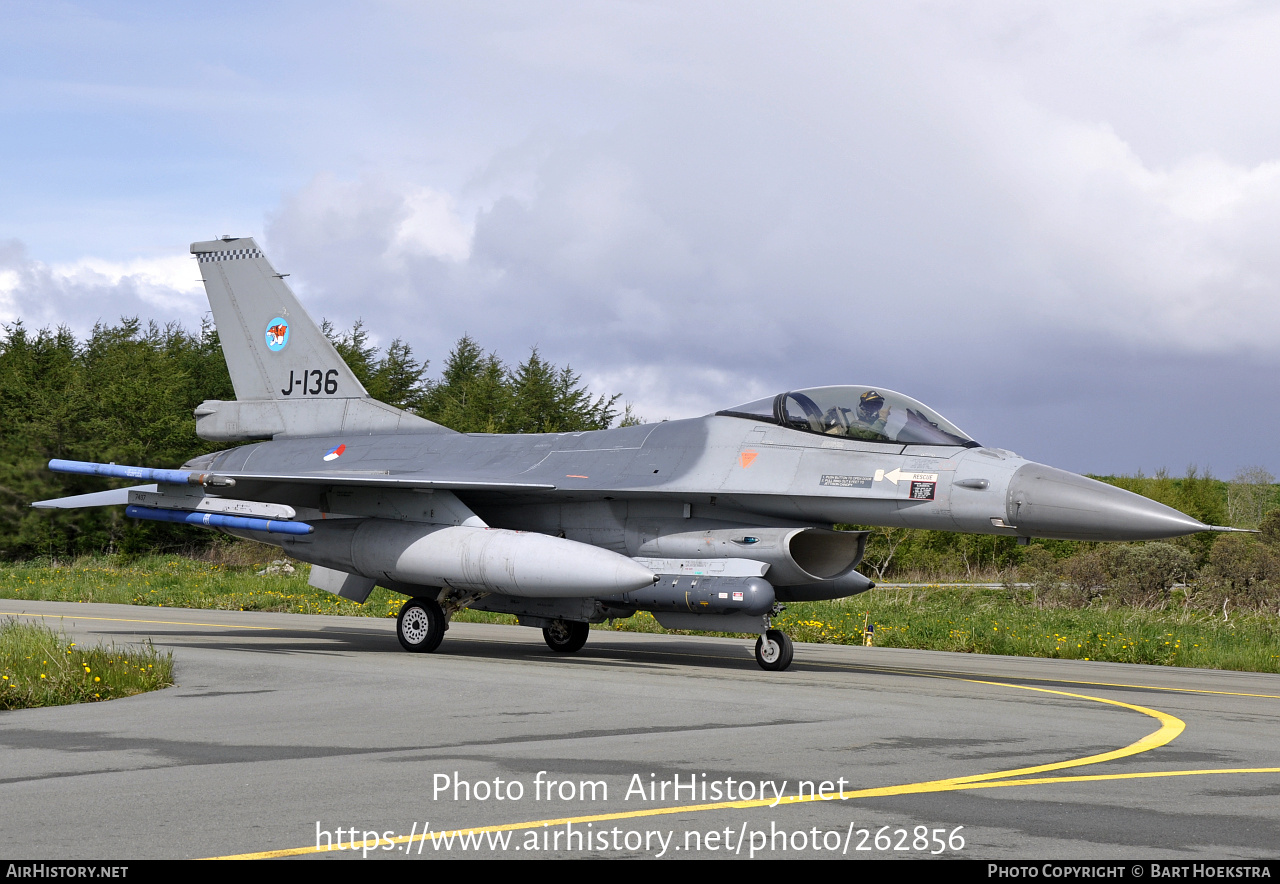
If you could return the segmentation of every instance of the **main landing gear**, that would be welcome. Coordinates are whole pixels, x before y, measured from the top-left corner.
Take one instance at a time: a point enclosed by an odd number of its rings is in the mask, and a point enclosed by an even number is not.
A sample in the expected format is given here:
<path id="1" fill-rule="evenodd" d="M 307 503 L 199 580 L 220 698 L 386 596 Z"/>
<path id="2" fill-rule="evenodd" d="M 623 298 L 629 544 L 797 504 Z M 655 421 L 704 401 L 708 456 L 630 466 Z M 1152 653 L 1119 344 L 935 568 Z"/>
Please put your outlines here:
<path id="1" fill-rule="evenodd" d="M 402 647 L 411 652 L 428 653 L 438 648 L 448 627 L 448 618 L 440 604 L 434 599 L 427 597 L 416 597 L 404 602 L 397 619 L 397 636 Z M 793 662 L 794 646 L 790 638 L 781 630 L 769 628 L 756 640 L 755 655 L 758 665 L 766 671 L 778 672 L 786 670 Z M 555 652 L 567 654 L 579 651 L 587 642 L 590 632 L 589 624 L 581 621 L 553 620 L 543 627 L 542 632 L 547 646 Z"/>
<path id="2" fill-rule="evenodd" d="M 410 599 L 402 607 L 397 619 L 397 636 L 401 645 L 408 651 L 423 653 L 432 652 L 440 645 L 447 627 L 447 619 L 439 603 L 430 598 L 419 597 Z"/>
<path id="3" fill-rule="evenodd" d="M 574 621 L 554 620 L 542 630 L 546 644 L 553 650 L 562 653 L 573 653 L 581 649 L 585 644 L 589 635 L 589 624 L 585 622 Z"/>
<path id="4" fill-rule="evenodd" d="M 782 671 L 788 668 L 793 659 L 794 649 L 793 643 L 787 635 L 778 629 L 769 629 L 758 638 L 755 648 L 756 659 L 761 668 L 767 671 Z"/>

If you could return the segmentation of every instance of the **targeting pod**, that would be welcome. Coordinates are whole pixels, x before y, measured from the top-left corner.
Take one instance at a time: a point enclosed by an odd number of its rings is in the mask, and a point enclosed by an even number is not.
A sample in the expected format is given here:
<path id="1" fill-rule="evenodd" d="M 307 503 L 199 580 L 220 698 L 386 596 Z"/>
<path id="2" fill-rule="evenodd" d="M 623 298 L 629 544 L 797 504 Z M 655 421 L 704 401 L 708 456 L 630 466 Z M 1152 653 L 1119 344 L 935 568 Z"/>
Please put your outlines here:
<path id="1" fill-rule="evenodd" d="M 768 581 L 759 576 L 745 577 L 704 576 L 680 574 L 662 574 L 654 585 L 616 597 L 639 609 L 655 612 L 687 613 L 705 615 L 743 614 L 758 616 L 768 613 L 775 603 L 775 590 Z M 715 626 L 704 626 L 705 630 Z"/>

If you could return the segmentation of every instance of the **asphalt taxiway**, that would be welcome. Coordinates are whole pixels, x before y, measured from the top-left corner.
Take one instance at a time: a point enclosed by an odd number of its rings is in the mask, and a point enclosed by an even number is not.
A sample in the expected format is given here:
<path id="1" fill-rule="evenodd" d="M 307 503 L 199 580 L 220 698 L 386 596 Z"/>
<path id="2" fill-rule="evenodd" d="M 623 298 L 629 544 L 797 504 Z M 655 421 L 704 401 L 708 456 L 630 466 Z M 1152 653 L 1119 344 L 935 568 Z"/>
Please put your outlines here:
<path id="1" fill-rule="evenodd" d="M 400 650 L 391 620 L 4 600 L 0 615 L 42 619 L 80 642 L 151 642 L 175 655 L 177 686 L 142 696 L 96 704 L 0 713 L 0 784 L 10 856 L 37 859 L 173 858 L 254 855 L 341 858 L 672 856 L 705 858 L 953 855 L 973 858 L 1168 859 L 1274 858 L 1280 832 L 1280 675 L 800 644 L 791 670 L 771 674 L 756 667 L 750 641 L 594 631 L 585 649 L 570 657 L 551 653 L 535 629 L 455 623 L 437 653 L 417 656 Z"/>

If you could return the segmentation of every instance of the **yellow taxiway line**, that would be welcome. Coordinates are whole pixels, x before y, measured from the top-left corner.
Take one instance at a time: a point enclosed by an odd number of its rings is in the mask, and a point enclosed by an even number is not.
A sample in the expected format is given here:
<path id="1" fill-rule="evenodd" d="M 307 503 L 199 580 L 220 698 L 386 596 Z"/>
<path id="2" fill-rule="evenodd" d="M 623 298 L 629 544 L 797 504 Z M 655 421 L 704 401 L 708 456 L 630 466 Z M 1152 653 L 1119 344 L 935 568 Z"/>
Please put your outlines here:
<path id="1" fill-rule="evenodd" d="M 1263 768 L 1175 771 L 1027 778 L 1027 775 L 1095 764 L 1140 754 L 1168 744 L 1185 730 L 1185 722 L 1163 711 L 1105 698 L 1009 683 L 960 678 L 955 676 L 935 676 L 954 680 L 1037 692 L 1101 703 L 1141 713 L 1157 720 L 1161 727 L 1131 744 L 1112 751 L 1054 763 L 954 778 L 848 791 L 838 795 L 786 796 L 779 801 L 767 799 L 688 805 L 540 820 L 403 836 L 391 839 L 382 838 L 374 847 L 409 843 L 469 833 L 473 834 L 538 828 L 730 809 L 792 806 L 818 801 L 841 800 L 963 790 L 1109 780 L 1233 773 L 1280 773 L 1280 768 Z M 312 846 L 216 857 L 210 859 L 244 859 L 275 858 L 328 852 L 332 850 L 361 850 L 368 842 L 353 842 L 321 848 Z"/>
<path id="2" fill-rule="evenodd" d="M 825 801 L 1004 787 L 1223 774 L 1280 773 L 1280 768 L 1236 768 L 1041 777 L 1027 775 L 1102 763 L 1143 753 L 1168 744 L 1185 730 L 1185 723 L 1173 715 L 1151 708 L 1100 697 L 1005 682 L 968 678 L 931 672 L 815 662 L 810 664 L 818 668 L 879 671 L 895 674 L 909 674 L 1037 692 L 1100 703 L 1138 712 L 1158 720 L 1161 727 L 1130 745 L 1103 753 L 1041 765 L 946 779 L 849 791 L 835 796 L 787 796 L 776 802 L 770 799 L 679 806 L 532 821 L 404 836 L 392 839 L 390 843 L 400 844 L 467 833 L 477 834 L 668 815 L 728 809 L 748 809 Z M 92 621 L 193 626 L 287 632 L 290 628 L 136 618 L 116 618 L 0 611 L 0 615 L 43 619 L 53 617 Z M 1184 693 L 1278 699 L 1275 695 L 1126 684 L 1052 679 L 1056 683 Z M 249 859 L 294 856 L 338 850 L 360 850 L 367 842 L 355 842 L 326 848 L 304 847 L 216 857 L 210 859 Z M 1029 681 L 1050 681 L 1041 677 Z"/>

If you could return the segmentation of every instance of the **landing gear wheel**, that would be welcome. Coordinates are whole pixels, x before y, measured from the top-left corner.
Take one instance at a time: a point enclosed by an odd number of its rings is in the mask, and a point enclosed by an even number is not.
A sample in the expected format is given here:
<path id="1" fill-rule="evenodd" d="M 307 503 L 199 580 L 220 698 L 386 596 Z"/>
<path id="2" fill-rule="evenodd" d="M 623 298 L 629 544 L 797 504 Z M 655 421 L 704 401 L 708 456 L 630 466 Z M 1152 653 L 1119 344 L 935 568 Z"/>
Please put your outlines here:
<path id="1" fill-rule="evenodd" d="M 788 668 L 793 659 L 794 647 L 788 636 L 780 630 L 770 629 L 758 638 L 755 650 L 756 659 L 761 668 L 767 671 L 782 671 Z"/>
<path id="2" fill-rule="evenodd" d="M 434 651 L 441 643 L 446 627 L 446 620 L 443 610 L 435 600 L 428 598 L 412 598 L 403 605 L 397 619 L 397 636 L 402 647 L 411 652 L 425 653 Z"/>
<path id="3" fill-rule="evenodd" d="M 542 629 L 546 644 L 553 650 L 562 653 L 572 653 L 581 649 L 585 644 L 589 635 L 589 624 L 584 622 L 557 620 Z"/>

